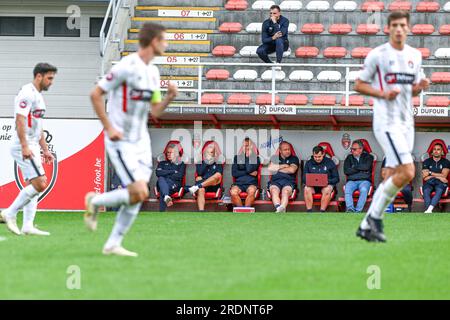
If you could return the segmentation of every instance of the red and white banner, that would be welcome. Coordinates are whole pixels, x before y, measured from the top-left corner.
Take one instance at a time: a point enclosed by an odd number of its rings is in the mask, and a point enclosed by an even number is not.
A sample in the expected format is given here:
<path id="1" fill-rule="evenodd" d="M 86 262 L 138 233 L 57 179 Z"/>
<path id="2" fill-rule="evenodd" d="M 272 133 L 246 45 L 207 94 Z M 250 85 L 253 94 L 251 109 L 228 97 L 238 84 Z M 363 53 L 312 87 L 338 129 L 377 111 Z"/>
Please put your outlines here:
<path id="1" fill-rule="evenodd" d="M 87 192 L 92 191 L 100 193 L 104 191 L 105 171 L 105 152 L 102 126 L 98 120 L 55 119 L 45 119 L 44 124 L 44 133 L 50 150 L 54 153 L 56 160 L 52 165 L 44 165 L 48 183 L 48 187 L 40 196 L 38 209 L 55 210 L 84 210 L 84 197 Z M 14 127 L 14 120 L 2 118 L 0 122 L 0 157 L 1 161 L 0 172 L 0 208 L 4 208 L 10 205 L 24 185 L 22 175 L 10 154 L 9 149 L 12 143 Z"/>

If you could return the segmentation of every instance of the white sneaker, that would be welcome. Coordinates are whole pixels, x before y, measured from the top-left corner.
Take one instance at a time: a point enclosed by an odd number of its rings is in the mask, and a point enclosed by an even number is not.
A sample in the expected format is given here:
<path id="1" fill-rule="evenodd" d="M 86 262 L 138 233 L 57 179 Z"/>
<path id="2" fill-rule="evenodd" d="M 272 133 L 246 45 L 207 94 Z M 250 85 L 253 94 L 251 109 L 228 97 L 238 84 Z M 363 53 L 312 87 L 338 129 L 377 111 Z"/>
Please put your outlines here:
<path id="1" fill-rule="evenodd" d="M 129 256 L 127 257 L 136 257 L 139 255 L 135 252 L 133 252 L 126 249 L 121 246 L 116 246 L 114 247 L 108 248 L 104 248 L 103 250 L 103 254 L 106 255 Z"/>
<path id="2" fill-rule="evenodd" d="M 280 205 L 276 210 L 276 213 L 282 213 L 286 212 L 286 208 Z"/>
<path id="3" fill-rule="evenodd" d="M 198 191 L 199 187 L 197 185 L 193 185 L 195 186 L 191 186 L 189 189 L 189 191 L 194 197 L 194 194 Z"/>
<path id="4" fill-rule="evenodd" d="M 84 215 L 84 221 L 87 228 L 91 231 L 96 231 L 97 229 L 97 220 L 98 208 L 92 204 L 92 201 L 93 197 L 97 194 L 94 192 L 90 192 L 86 194 L 85 199 L 85 203 L 86 211 Z"/>
<path id="5" fill-rule="evenodd" d="M 28 228 L 22 228 L 22 234 L 27 235 L 31 235 L 46 236 L 50 236 L 50 233 L 46 231 L 39 230 L 39 229 L 33 226 L 34 227 Z"/>
<path id="6" fill-rule="evenodd" d="M 173 205 L 172 200 L 173 199 L 169 196 L 167 194 L 164 198 L 164 200 L 167 206 L 169 207 Z"/>
<path id="7" fill-rule="evenodd" d="M 423 213 L 428 213 L 429 214 L 434 212 L 432 210 L 434 209 L 430 207 L 432 206 L 428 207 L 428 209 Z"/>
<path id="8" fill-rule="evenodd" d="M 0 214 L 1 219 L 6 223 L 6 226 L 8 230 L 17 235 L 21 235 L 21 232 L 18 227 L 17 224 L 16 218 L 10 218 L 2 211 Z"/>

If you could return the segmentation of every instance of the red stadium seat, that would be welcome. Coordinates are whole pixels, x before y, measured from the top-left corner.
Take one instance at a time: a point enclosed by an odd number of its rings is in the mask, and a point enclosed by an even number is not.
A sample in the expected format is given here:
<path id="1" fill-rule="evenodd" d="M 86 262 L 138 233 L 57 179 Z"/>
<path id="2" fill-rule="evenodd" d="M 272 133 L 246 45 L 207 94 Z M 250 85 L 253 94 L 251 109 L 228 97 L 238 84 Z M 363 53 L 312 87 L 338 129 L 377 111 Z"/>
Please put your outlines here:
<path id="1" fill-rule="evenodd" d="M 209 80 L 226 80 L 229 78 L 230 74 L 228 70 L 222 69 L 211 69 L 206 72 L 206 79 Z"/>
<path id="2" fill-rule="evenodd" d="M 350 95 L 349 98 L 349 106 L 363 106 L 364 104 L 364 96 L 356 95 Z M 341 100 L 341 106 L 345 106 L 345 96 L 343 96 Z"/>
<path id="3" fill-rule="evenodd" d="M 226 10 L 241 11 L 245 10 L 248 8 L 248 4 L 247 1 L 243 0 L 230 0 L 225 4 L 225 8 Z"/>
<path id="4" fill-rule="evenodd" d="M 297 47 L 295 54 L 297 58 L 314 58 L 318 56 L 319 54 L 319 49 L 316 47 L 299 47 L 298 49 Z"/>
<path id="5" fill-rule="evenodd" d="M 358 34 L 365 35 L 373 35 L 377 34 L 380 30 L 380 26 L 376 24 L 360 24 L 359 26 L 358 24 L 356 31 Z"/>
<path id="6" fill-rule="evenodd" d="M 228 105 L 229 104 L 242 105 L 247 105 L 251 104 L 252 100 L 252 98 L 250 95 L 246 94 L 239 93 L 235 93 L 235 94 L 230 95 L 227 100 Z"/>
<path id="7" fill-rule="evenodd" d="M 226 23 L 222 23 L 219 27 L 219 31 L 223 33 L 237 33 L 241 31 L 242 30 L 242 26 L 240 23 L 236 22 L 224 22 Z"/>
<path id="8" fill-rule="evenodd" d="M 258 95 L 256 99 L 256 104 L 259 105 L 271 105 L 272 101 L 272 95 L 270 94 L 260 94 L 262 95 Z M 275 104 L 279 104 L 280 102 L 280 97 L 276 95 L 275 98 Z"/>
<path id="9" fill-rule="evenodd" d="M 324 31 L 324 27 L 322 24 L 318 23 L 306 23 L 308 24 L 304 24 L 301 29 L 301 32 L 307 34 L 319 34 L 323 32 Z"/>
<path id="10" fill-rule="evenodd" d="M 201 100 L 201 104 L 223 104 L 224 100 L 224 99 L 223 95 L 214 93 L 206 93 L 202 95 Z"/>
<path id="11" fill-rule="evenodd" d="M 220 188 L 215 192 L 205 192 L 205 199 L 208 200 L 216 200 L 221 198 L 222 197 L 223 189 L 223 179 L 224 181 L 223 177 L 220 182 Z M 202 160 L 204 160 L 204 152 L 207 147 L 211 144 L 215 145 L 217 155 L 222 155 L 221 149 L 220 148 L 217 142 L 210 140 L 206 141 L 202 148 Z M 224 166 L 223 163 L 221 164 L 218 163 L 218 165 Z M 197 171 L 195 174 L 195 178 L 197 178 Z M 194 196 L 196 199 L 196 194 Z"/>
<path id="12" fill-rule="evenodd" d="M 312 103 L 314 105 L 335 105 L 336 103 L 336 98 L 335 96 L 327 95 L 318 95 L 314 97 L 313 96 Z"/>
<path id="13" fill-rule="evenodd" d="M 342 47 L 327 47 L 323 52 L 324 57 L 329 58 L 343 58 L 346 56 L 347 52 L 346 48 Z"/>
<path id="14" fill-rule="evenodd" d="M 417 107 L 420 106 L 420 98 L 419 96 L 415 96 L 415 98 L 414 96 L 412 100 L 413 102 L 413 106 Z"/>
<path id="15" fill-rule="evenodd" d="M 361 11 L 365 12 L 370 11 L 372 12 L 377 11 L 383 11 L 384 9 L 384 3 L 380 1 L 366 1 L 368 2 L 364 2 L 361 7 Z"/>
<path id="16" fill-rule="evenodd" d="M 333 160 L 337 167 L 339 166 L 339 160 L 337 159 L 330 143 L 326 142 L 321 142 L 317 145 L 320 146 L 324 149 L 325 155 L 326 156 Z M 313 194 L 313 205 L 318 205 L 322 204 L 320 202 L 322 198 L 322 193 L 317 193 Z M 334 200 L 336 195 L 336 189 L 333 189 L 332 193 L 331 194 L 331 200 Z"/>
<path id="17" fill-rule="evenodd" d="M 383 31 L 385 34 L 389 34 L 388 26 L 386 24 L 383 29 Z"/>
<path id="18" fill-rule="evenodd" d="M 290 94 L 286 96 L 284 103 L 286 105 L 307 105 L 308 101 L 308 99 L 306 95 L 296 94 Z"/>
<path id="19" fill-rule="evenodd" d="M 218 46 L 217 46 L 213 49 L 212 54 L 217 57 L 229 57 L 233 56 L 236 52 L 236 48 L 232 46 L 224 45 L 220 45 Z"/>
<path id="20" fill-rule="evenodd" d="M 166 145 L 163 151 L 164 156 L 166 161 L 168 159 L 165 157 L 167 150 L 169 146 L 173 145 L 177 146 L 179 155 L 179 157 L 182 157 L 184 152 L 181 144 L 180 141 L 176 140 L 170 140 Z M 184 193 L 184 188 L 186 179 L 186 175 L 184 175 L 182 181 L 181 188 L 176 192 L 169 196 L 173 199 L 180 199 L 183 197 Z M 154 187 L 155 196 L 158 198 L 160 197 L 160 194 L 157 188 L 157 186 Z"/>
<path id="21" fill-rule="evenodd" d="M 341 35 L 350 33 L 352 30 L 352 26 L 349 24 L 332 24 L 329 28 L 329 33 Z"/>
<path id="22" fill-rule="evenodd" d="M 442 25 L 439 29 L 439 33 L 442 35 L 450 35 L 450 24 L 444 24 L 446 25 Z"/>
<path id="23" fill-rule="evenodd" d="M 263 165 L 262 163 L 261 163 L 258 168 L 257 181 L 257 190 L 255 193 L 255 199 L 259 199 L 260 195 L 261 183 L 261 173 Z M 242 200 L 246 199 L 247 195 L 248 195 L 246 191 L 247 190 L 241 190 L 241 192 L 239 195 Z M 256 144 L 252 143 L 253 149 L 253 153 L 259 156 L 259 150 L 256 145 Z M 238 152 L 238 155 L 243 153 L 243 148 L 242 146 Z M 236 179 L 234 176 L 233 178 L 233 183 L 237 182 L 236 181 Z M 231 187 L 230 190 L 231 192 Z"/>
<path id="24" fill-rule="evenodd" d="M 298 190 L 299 189 L 295 189 L 289 199 L 289 201 L 292 201 L 296 199 L 297 198 Z M 292 155 L 297 156 L 297 155 L 294 148 L 293 148 L 292 144 L 288 143 L 290 147 Z M 295 178 L 295 183 L 297 186 L 298 188 L 298 174 L 300 169 L 299 167 L 296 175 Z M 267 189 L 267 197 L 270 201 L 271 199 L 271 195 L 269 191 L 269 189 Z M 279 147 L 278 147 L 274 155 L 279 155 L 280 153 Z M 271 180 L 272 176 L 271 174 L 269 177 L 269 180 Z"/>
<path id="25" fill-rule="evenodd" d="M 434 83 L 450 83 L 450 72 L 433 72 L 431 76 L 431 81 Z"/>
<path id="26" fill-rule="evenodd" d="M 412 7 L 412 3 L 407 1 L 395 1 L 391 3 L 390 4 L 388 8 L 389 11 L 411 11 Z"/>
<path id="27" fill-rule="evenodd" d="M 424 1 L 417 3 L 416 10 L 418 12 L 435 12 L 439 11 L 440 7 L 439 3 L 438 2 L 430 1 Z"/>
<path id="28" fill-rule="evenodd" d="M 444 96 L 433 96 L 429 98 L 428 99 L 425 104 L 428 107 L 448 107 L 450 104 L 450 100 L 448 97 Z"/>
<path id="29" fill-rule="evenodd" d="M 434 26 L 430 24 L 417 24 L 412 27 L 411 31 L 413 34 L 422 35 L 427 35 L 432 34 L 435 30 Z"/>
<path id="30" fill-rule="evenodd" d="M 425 59 L 429 58 L 431 54 L 431 53 L 430 49 L 426 48 L 415 48 L 418 50 L 422 53 L 422 58 Z"/>
<path id="31" fill-rule="evenodd" d="M 372 49 L 373 48 L 367 47 L 356 47 L 358 48 L 354 48 L 351 52 L 351 56 L 354 58 L 365 58 Z"/>

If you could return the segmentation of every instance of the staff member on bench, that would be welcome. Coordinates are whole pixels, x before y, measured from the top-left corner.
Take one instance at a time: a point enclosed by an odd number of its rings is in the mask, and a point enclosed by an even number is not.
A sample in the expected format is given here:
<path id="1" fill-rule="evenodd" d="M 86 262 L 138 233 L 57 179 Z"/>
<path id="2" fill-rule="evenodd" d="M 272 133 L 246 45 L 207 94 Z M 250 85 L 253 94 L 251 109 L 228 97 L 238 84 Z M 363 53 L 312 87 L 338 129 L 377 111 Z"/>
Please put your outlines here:
<path id="1" fill-rule="evenodd" d="M 313 149 L 313 154 L 310 159 L 305 163 L 302 180 L 305 185 L 304 190 L 304 194 L 307 212 L 312 212 L 313 202 L 313 194 L 322 193 L 320 209 L 320 212 L 325 212 L 331 200 L 331 196 L 334 189 L 339 182 L 339 176 L 337 168 L 334 162 L 330 158 L 326 157 L 324 149 L 320 146 L 315 146 Z M 306 174 L 327 174 L 328 178 L 328 185 L 324 187 L 310 186 L 306 185 Z"/>

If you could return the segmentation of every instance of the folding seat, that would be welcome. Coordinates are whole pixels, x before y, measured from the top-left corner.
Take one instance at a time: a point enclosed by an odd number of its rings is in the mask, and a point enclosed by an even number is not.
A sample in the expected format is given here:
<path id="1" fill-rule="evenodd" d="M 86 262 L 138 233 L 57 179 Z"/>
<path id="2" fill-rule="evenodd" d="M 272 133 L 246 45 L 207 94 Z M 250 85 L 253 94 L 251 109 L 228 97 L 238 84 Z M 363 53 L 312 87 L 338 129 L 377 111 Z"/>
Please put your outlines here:
<path id="1" fill-rule="evenodd" d="M 339 71 L 329 70 L 323 70 L 325 71 L 321 71 L 317 76 L 317 80 L 320 82 L 338 82 L 341 80 L 342 76 L 340 72 Z"/>
<path id="2" fill-rule="evenodd" d="M 297 47 L 295 54 L 297 58 L 314 58 L 318 56 L 319 54 L 319 49 L 316 47 L 299 47 L 298 49 Z"/>
<path id="3" fill-rule="evenodd" d="M 450 24 L 444 24 L 446 25 L 442 25 L 439 29 L 439 33 L 442 35 L 450 35 Z"/>
<path id="4" fill-rule="evenodd" d="M 332 148 L 331 144 L 327 142 L 321 142 L 317 145 L 320 146 L 324 149 L 325 155 L 325 156 L 329 158 L 334 162 L 337 167 L 339 166 L 339 160 L 336 156 L 333 149 Z M 322 194 L 321 192 L 313 194 L 313 205 L 316 206 L 321 204 Z M 331 194 L 331 202 L 335 199 L 337 192 L 336 188 L 334 188 Z"/>
<path id="5" fill-rule="evenodd" d="M 412 7 L 412 3 L 408 1 L 395 1 L 391 3 L 390 3 L 388 7 L 388 10 L 391 11 L 411 11 Z"/>
<path id="6" fill-rule="evenodd" d="M 328 1 L 321 1 L 313 0 L 308 3 L 306 7 L 307 11 L 312 11 L 321 12 L 326 11 L 329 9 L 330 5 Z"/>
<path id="7" fill-rule="evenodd" d="M 207 80 L 226 80 L 229 78 L 230 74 L 228 70 L 222 69 L 211 69 L 207 71 L 205 76 Z"/>
<path id="8" fill-rule="evenodd" d="M 349 83 L 350 82 L 355 82 L 357 78 L 358 78 L 361 71 L 362 70 L 352 70 L 354 71 L 349 71 L 348 76 Z"/>
<path id="9" fill-rule="evenodd" d="M 294 201 L 297 197 L 298 193 L 298 189 L 294 189 L 296 190 L 293 190 L 292 194 L 289 199 L 289 201 Z M 297 155 L 294 148 L 293 148 L 292 144 L 287 142 L 289 145 L 291 150 L 291 154 L 298 157 L 300 161 L 300 156 Z M 295 183 L 297 186 L 298 188 L 298 175 L 300 172 L 300 168 L 299 168 L 296 175 L 295 179 Z M 279 156 L 280 152 L 279 147 L 278 147 L 274 154 L 275 156 Z M 267 199 L 271 200 L 271 195 L 269 190 L 267 190 Z M 272 178 L 272 175 L 269 175 L 269 180 L 273 179 Z"/>
<path id="10" fill-rule="evenodd" d="M 428 107 L 448 107 L 450 104 L 450 100 L 448 97 L 444 96 L 432 96 L 428 98 L 425 104 Z"/>
<path id="11" fill-rule="evenodd" d="M 288 0 L 281 2 L 280 7 L 280 9 L 283 11 L 298 11 L 302 9 L 302 3 L 301 1 L 297 1 Z"/>
<path id="12" fill-rule="evenodd" d="M 261 23 L 254 22 L 247 25 L 246 30 L 249 33 L 261 33 L 262 29 L 262 23 Z"/>
<path id="13" fill-rule="evenodd" d="M 272 81 L 272 70 L 267 70 L 262 73 L 261 78 L 264 81 Z M 275 77 L 276 81 L 281 81 L 285 79 L 286 75 L 284 71 L 280 70 L 275 70 Z"/>
<path id="14" fill-rule="evenodd" d="M 289 80 L 294 81 L 304 82 L 311 81 L 313 78 L 313 72 L 312 72 L 308 70 L 293 70 L 289 76 Z"/>
<path id="15" fill-rule="evenodd" d="M 418 35 L 428 35 L 432 34 L 435 30 L 434 26 L 430 24 L 417 24 L 413 26 L 411 30 L 412 33 Z"/>
<path id="16" fill-rule="evenodd" d="M 244 46 L 239 52 L 240 55 L 244 57 L 256 57 L 258 56 L 256 52 L 258 47 L 259 46 Z"/>
<path id="17" fill-rule="evenodd" d="M 223 177 L 220 182 L 220 188 L 215 192 L 205 192 L 205 199 L 208 200 L 217 200 L 221 198 L 222 197 L 223 189 L 223 179 L 224 181 Z M 215 145 L 215 150 L 217 150 L 217 154 L 219 155 L 219 159 L 223 157 L 222 152 L 217 142 L 211 140 L 207 141 L 206 141 L 202 148 L 202 160 L 204 160 L 204 153 L 207 147 L 212 144 Z M 216 163 L 219 165 L 223 167 L 225 165 L 222 163 Z M 195 174 L 195 178 L 197 178 L 197 171 Z M 197 192 L 194 196 L 195 199 L 197 194 Z M 221 162 L 223 161 L 218 161 Z"/>
<path id="18" fill-rule="evenodd" d="M 242 26 L 240 23 L 236 22 L 224 22 L 226 23 L 222 23 L 219 27 L 219 31 L 223 33 L 237 33 L 241 31 L 242 30 Z"/>
<path id="19" fill-rule="evenodd" d="M 224 100 L 224 99 L 223 95 L 215 93 L 206 93 L 202 95 L 201 100 L 201 104 L 212 104 L 216 105 L 219 104 L 223 104 Z"/>
<path id="20" fill-rule="evenodd" d="M 448 12 L 450 12 L 450 1 L 449 1 L 444 4 L 443 11 Z"/>
<path id="21" fill-rule="evenodd" d="M 431 76 L 431 81 L 434 83 L 450 83 L 450 72 L 433 72 Z"/>
<path id="22" fill-rule="evenodd" d="M 288 48 L 289 49 L 283 52 L 283 57 L 286 58 L 284 57 L 289 57 L 291 54 L 291 50 L 292 49 Z M 275 58 L 276 56 L 276 52 L 272 52 L 274 53 L 270 53 L 268 56 L 272 58 Z"/>
<path id="23" fill-rule="evenodd" d="M 350 33 L 352 30 L 352 26 L 349 24 L 332 24 L 329 28 L 329 33 L 333 34 L 337 34 L 341 35 Z"/>
<path id="24" fill-rule="evenodd" d="M 440 6 L 438 2 L 430 1 L 420 1 L 422 2 L 418 2 L 416 6 L 416 11 L 419 12 L 435 12 L 439 11 Z"/>
<path id="25" fill-rule="evenodd" d="M 258 0 L 254 2 L 252 6 L 252 9 L 257 10 L 269 10 L 272 5 L 275 5 L 275 3 L 274 1 L 264 0 Z"/>
<path id="26" fill-rule="evenodd" d="M 162 154 L 161 154 L 157 157 L 157 161 L 158 163 L 162 161 L 167 160 L 166 154 L 169 147 L 170 146 L 176 146 L 178 150 L 179 157 L 182 158 L 184 152 L 181 144 L 180 141 L 176 140 L 170 140 L 166 145 L 164 149 Z M 169 196 L 173 199 L 180 199 L 183 197 L 184 193 L 184 188 L 186 180 L 186 175 L 184 175 L 182 179 L 182 183 L 180 189 Z M 155 197 L 159 199 L 160 195 L 160 193 L 156 185 L 154 188 Z"/>
<path id="27" fill-rule="evenodd" d="M 213 49 L 212 54 L 217 57 L 229 57 L 233 56 L 236 52 L 236 48 L 232 46 L 224 45 L 220 45 L 218 46 L 217 46 Z"/>
<path id="28" fill-rule="evenodd" d="M 414 96 L 412 100 L 413 102 L 413 106 L 415 107 L 419 107 L 420 105 L 420 98 L 419 96 L 415 96 L 415 98 Z"/>
<path id="29" fill-rule="evenodd" d="M 356 10 L 357 8 L 357 3 L 354 1 L 337 1 L 334 5 L 333 7 L 334 11 L 343 12 L 341 11 L 351 12 Z"/>
<path id="30" fill-rule="evenodd" d="M 370 12 L 380 11 L 378 12 L 384 11 L 384 3 L 380 1 L 367 1 L 363 3 L 361 7 L 361 11 L 365 12 L 369 11 Z"/>
<path id="31" fill-rule="evenodd" d="M 301 29 L 301 32 L 305 34 L 319 34 L 323 32 L 324 31 L 324 27 L 322 24 L 318 23 L 306 23 L 308 24 L 304 24 Z"/>
<path id="32" fill-rule="evenodd" d="M 244 81 L 252 81 L 256 80 L 258 76 L 257 71 L 253 70 L 245 69 L 240 69 L 242 70 L 238 70 L 234 73 L 233 77 L 235 80 Z"/>
<path id="33" fill-rule="evenodd" d="M 363 35 L 373 35 L 377 34 L 380 30 L 380 26 L 376 24 L 361 24 L 357 26 L 356 33 Z"/>
<path id="34" fill-rule="evenodd" d="M 327 95 L 316 95 L 318 96 L 314 96 L 312 100 L 312 104 L 315 105 L 334 106 L 336 103 L 336 98 L 335 96 Z"/>
<path id="35" fill-rule="evenodd" d="M 246 94 L 238 93 L 234 93 L 229 96 L 227 100 L 227 104 L 232 105 L 250 105 L 252 101 L 252 97 L 250 95 Z"/>
<path id="36" fill-rule="evenodd" d="M 349 98 L 349 106 L 363 106 L 364 104 L 364 96 L 356 95 L 350 95 Z M 341 106 L 345 106 L 345 96 L 343 96 L 341 100 Z"/>
<path id="37" fill-rule="evenodd" d="M 373 48 L 367 47 L 359 47 L 352 49 L 351 54 L 352 58 L 365 58 L 372 49 Z"/>
<path id="38" fill-rule="evenodd" d="M 230 0 L 225 4 L 225 8 L 226 10 L 237 11 L 243 11 L 247 9 L 248 8 L 248 4 L 246 0 Z"/>
<path id="39" fill-rule="evenodd" d="M 286 105 L 307 105 L 308 101 L 308 99 L 306 95 L 296 94 L 290 94 L 286 96 L 284 103 Z"/>
<path id="40" fill-rule="evenodd" d="M 422 55 L 422 58 L 425 59 L 429 58 L 431 54 L 430 49 L 426 48 L 415 48 L 420 51 Z"/>
<path id="41" fill-rule="evenodd" d="M 438 48 L 434 54 L 436 58 L 443 59 L 449 59 L 450 57 L 450 48 Z"/>
<path id="42" fill-rule="evenodd" d="M 323 53 L 323 56 L 327 58 L 343 58 L 346 56 L 347 52 L 345 48 L 343 47 L 329 47 L 325 49 Z"/>
<path id="43" fill-rule="evenodd" d="M 263 165 L 262 161 L 260 161 L 260 164 L 257 171 L 257 189 L 255 193 L 255 199 L 259 199 L 260 195 L 261 185 L 261 173 Z M 242 200 L 246 199 L 248 194 L 247 194 L 246 190 L 241 190 L 241 191 L 239 195 Z M 255 144 L 252 144 L 253 150 L 251 151 L 259 157 L 259 150 Z M 244 148 L 242 147 L 238 150 L 238 155 L 240 155 L 244 152 Z M 236 178 L 232 176 L 233 183 L 236 183 Z M 230 190 L 231 192 L 231 187 Z"/>
<path id="44" fill-rule="evenodd" d="M 261 94 L 256 97 L 256 104 L 259 105 L 271 105 L 272 101 L 272 95 L 270 94 Z M 280 97 L 276 95 L 275 98 L 275 104 L 279 104 L 280 102 Z"/>

